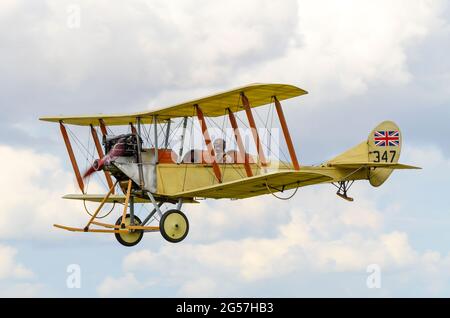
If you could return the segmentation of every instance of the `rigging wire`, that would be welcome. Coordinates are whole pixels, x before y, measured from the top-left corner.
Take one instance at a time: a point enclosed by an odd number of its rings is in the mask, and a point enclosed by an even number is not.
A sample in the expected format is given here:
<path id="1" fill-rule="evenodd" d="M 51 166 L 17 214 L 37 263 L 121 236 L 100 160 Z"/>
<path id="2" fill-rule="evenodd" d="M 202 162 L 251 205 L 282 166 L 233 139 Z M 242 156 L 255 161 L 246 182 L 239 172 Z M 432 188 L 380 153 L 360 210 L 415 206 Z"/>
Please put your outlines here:
<path id="1" fill-rule="evenodd" d="M 113 204 L 111 208 L 105 215 L 101 216 L 96 216 L 96 219 L 101 219 L 105 218 L 111 214 L 115 207 L 116 203 L 117 202 L 113 202 Z M 83 200 L 83 202 L 84 208 L 87 214 L 92 217 L 93 215 L 94 214 L 90 213 L 86 205 L 86 200 Z"/>
<path id="2" fill-rule="evenodd" d="M 279 160 L 280 158 L 278 157 L 269 149 L 268 148 L 265 142 L 260 138 L 260 141 L 263 147 L 264 145 L 266 148 L 266 149 L 270 150 L 270 152 L 273 156 L 274 158 Z M 247 124 L 241 119 L 237 116 L 236 117 L 243 126 L 248 129 L 249 128 Z M 257 167 L 262 168 L 262 165 L 260 164 L 257 165 L 259 166 Z M 282 161 L 281 163 L 283 163 Z"/>
<path id="3" fill-rule="evenodd" d="M 80 140 L 72 131 L 69 127 L 68 131 L 75 141 L 75 145 L 76 145 L 79 151 L 85 158 L 87 166 L 89 165 L 89 160 L 93 160 L 95 157 L 94 153 L 95 149 L 95 147 L 93 147 L 92 151 L 90 150 L 91 146 L 90 138 L 88 134 L 88 139 L 87 146 L 84 146 L 84 145 Z M 97 216 L 96 219 L 102 219 L 106 217 L 111 214 L 111 213 L 114 209 L 116 203 L 114 202 L 110 210 L 105 215 L 101 216 Z M 85 210 L 88 215 L 92 217 L 93 215 L 94 214 L 90 213 L 86 205 L 86 200 L 83 200 L 83 205 Z M 86 191 L 88 190 L 91 178 L 88 178 L 87 182 L 86 183 Z M 101 178 L 99 178 L 105 187 L 106 185 L 105 181 Z M 91 159 L 88 158 L 91 157 Z"/>
<path id="4" fill-rule="evenodd" d="M 231 166 L 238 174 L 241 178 L 243 178 L 245 177 L 242 172 L 240 168 L 239 170 L 235 165 L 231 164 Z M 210 120 L 210 122 L 214 125 L 220 130 L 221 130 L 223 134 L 224 129 L 222 128 L 216 123 L 209 118 L 210 117 L 206 117 L 205 116 L 206 120 Z M 225 118 L 224 116 L 223 125 L 224 127 L 225 125 Z M 227 165 L 226 164 L 223 172 L 225 172 L 225 169 Z"/>
<path id="5" fill-rule="evenodd" d="M 280 200 L 289 200 L 295 196 L 298 191 L 299 187 L 297 182 L 297 187 L 296 187 L 294 192 L 289 196 L 284 198 L 276 195 L 275 192 L 273 192 L 271 191 L 269 186 L 266 181 L 266 183 L 265 184 L 267 189 L 271 195 Z"/>
<path id="6" fill-rule="evenodd" d="M 86 147 L 72 131 L 71 129 L 67 127 L 67 131 L 68 131 L 70 136 L 74 138 L 73 139 L 77 148 L 79 151 L 78 152 L 87 160 L 91 160 L 91 162 L 95 160 L 95 155 L 91 153 L 89 149 L 86 148 Z M 103 179 L 100 178 L 101 183 L 106 187 L 108 187 Z"/>
<path id="7" fill-rule="evenodd" d="M 203 133 L 201 126 L 200 128 L 195 126 L 195 130 L 200 133 L 200 136 L 202 136 L 202 140 L 204 139 L 203 136 L 204 136 Z M 212 180 L 215 180 L 216 178 L 214 172 L 210 170 L 212 169 L 207 169 L 208 172 L 212 178 Z M 202 145 L 200 150 L 202 151 L 201 154 L 201 158 L 199 159 L 202 159 L 201 164 L 203 164 L 203 143 L 202 141 Z M 207 114 L 204 114 L 205 121 L 208 120 Z M 194 127 L 194 121 L 192 118 L 192 127 Z M 194 139 L 193 136 L 191 133 L 191 139 Z M 191 145 L 191 149 L 195 149 L 192 147 Z M 195 160 L 195 155 L 194 158 Z"/>
<path id="8" fill-rule="evenodd" d="M 210 121 L 211 123 L 212 121 L 213 126 L 215 125 L 218 129 L 222 131 L 222 134 L 224 130 L 219 125 L 213 121 L 208 117 L 205 117 L 205 119 Z M 240 170 L 241 169 L 238 169 L 233 165 L 230 166 L 242 177 L 244 177 L 244 176 Z M 223 125 L 225 125 L 225 118 L 224 116 Z M 226 164 L 225 167 L 227 166 Z"/>
<path id="9" fill-rule="evenodd" d="M 289 158 L 282 148 L 281 147 L 279 143 L 274 140 L 274 142 L 280 151 L 282 155 L 286 161 L 285 163 L 279 159 L 282 159 L 278 157 L 269 149 L 269 150 L 275 157 L 277 159 L 280 160 L 280 163 L 282 163 L 286 168 L 290 168 L 289 167 L 286 163 L 287 161 L 288 163 L 290 159 L 287 158 Z M 271 140 L 273 139 L 272 137 L 272 133 L 268 130 L 267 130 Z M 255 111 L 256 114 L 258 118 L 262 121 L 262 120 L 257 111 Z M 260 141 L 266 146 L 267 148 L 267 144 L 264 143 L 264 141 Z"/>
<path id="10" fill-rule="evenodd" d="M 179 129 L 182 124 L 183 120 L 179 121 L 178 125 L 176 125 L 174 129 L 171 129 L 171 131 L 169 135 L 168 142 L 168 149 L 171 149 L 170 146 L 176 135 L 177 130 Z"/>

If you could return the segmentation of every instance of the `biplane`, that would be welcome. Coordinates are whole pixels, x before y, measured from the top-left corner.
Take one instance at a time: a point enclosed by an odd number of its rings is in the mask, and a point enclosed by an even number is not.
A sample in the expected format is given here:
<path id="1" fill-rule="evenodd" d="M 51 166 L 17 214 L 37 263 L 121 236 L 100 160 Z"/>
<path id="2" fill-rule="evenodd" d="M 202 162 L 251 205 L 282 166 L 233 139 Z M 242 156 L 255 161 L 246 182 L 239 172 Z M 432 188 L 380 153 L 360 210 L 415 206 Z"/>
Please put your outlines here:
<path id="1" fill-rule="evenodd" d="M 398 163 L 403 139 L 399 128 L 393 121 L 384 121 L 374 128 L 366 140 L 332 159 L 317 165 L 300 165 L 281 104 L 285 100 L 307 94 L 305 90 L 291 85 L 281 84 L 253 84 L 214 95 L 155 110 L 126 114 L 41 117 L 40 120 L 58 123 L 74 172 L 80 193 L 64 195 L 64 199 L 79 200 L 97 205 L 95 211 L 89 212 L 90 218 L 84 227 L 72 227 L 55 224 L 57 228 L 77 232 L 112 233 L 122 245 L 133 246 L 139 243 L 146 232 L 159 232 L 168 242 L 177 243 L 185 239 L 189 231 L 189 221 L 181 210 L 184 204 L 197 203 L 202 199 L 241 199 L 270 194 L 286 200 L 285 191 L 295 192 L 301 187 L 325 183 L 335 185 L 338 196 L 348 201 L 354 201 L 347 193 L 355 180 L 368 180 L 373 187 L 381 186 L 395 169 L 419 169 L 421 168 Z M 270 147 L 261 134 L 261 128 L 256 125 L 257 112 L 260 106 L 269 106 L 273 118 L 278 117 L 279 133 L 283 140 L 285 158 L 281 159 L 270 155 Z M 88 133 L 96 159 L 90 161 L 85 172 L 81 173 L 71 141 L 78 139 L 69 127 L 81 126 L 89 129 Z M 122 205 L 116 223 L 100 222 L 100 211 L 107 205 Z M 108 190 L 105 194 L 90 194 L 85 183 L 94 175 L 100 176 Z M 188 126 L 192 130 L 197 129 L 202 140 L 197 149 L 187 142 Z M 225 122 L 230 129 L 230 137 L 213 139 L 210 132 L 213 127 L 224 130 Z M 145 216 L 138 217 L 135 207 L 138 203 L 150 207 Z M 174 147 L 172 140 L 177 135 L 178 147 Z M 234 145 L 234 149 L 226 150 L 226 143 Z M 243 128 L 248 131 L 244 138 Z M 217 125 L 218 119 L 223 125 Z"/>

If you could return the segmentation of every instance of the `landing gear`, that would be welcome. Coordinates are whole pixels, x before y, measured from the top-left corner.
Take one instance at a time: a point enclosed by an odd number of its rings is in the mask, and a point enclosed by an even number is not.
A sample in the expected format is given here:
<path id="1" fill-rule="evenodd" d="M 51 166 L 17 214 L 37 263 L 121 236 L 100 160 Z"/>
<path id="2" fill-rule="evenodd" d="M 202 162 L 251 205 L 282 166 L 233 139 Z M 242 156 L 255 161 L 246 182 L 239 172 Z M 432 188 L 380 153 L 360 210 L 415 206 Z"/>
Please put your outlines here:
<path id="1" fill-rule="evenodd" d="M 141 240 L 143 236 L 144 232 L 143 230 L 130 230 L 126 233 L 115 233 L 115 236 L 119 243 L 125 246 L 130 247 L 137 245 Z M 127 214 L 124 223 L 125 227 L 129 226 L 130 224 L 131 219 L 130 214 Z M 141 220 L 136 216 L 134 216 L 134 225 L 136 226 L 141 225 Z M 117 220 L 115 224 L 116 225 L 121 226 L 122 222 L 122 216 L 120 216 Z"/>
<path id="2" fill-rule="evenodd" d="M 348 191 L 352 185 L 353 185 L 354 181 L 339 181 L 337 185 L 333 183 L 333 184 L 338 190 L 336 193 L 338 196 L 347 201 L 352 202 L 355 200 L 351 197 L 348 197 L 347 194 Z"/>
<path id="3" fill-rule="evenodd" d="M 189 231 L 189 223 L 187 217 L 181 211 L 176 209 L 172 209 L 163 214 L 160 220 L 160 231 L 162 236 L 168 241 L 172 243 L 177 243 L 183 241 L 186 237 Z"/>

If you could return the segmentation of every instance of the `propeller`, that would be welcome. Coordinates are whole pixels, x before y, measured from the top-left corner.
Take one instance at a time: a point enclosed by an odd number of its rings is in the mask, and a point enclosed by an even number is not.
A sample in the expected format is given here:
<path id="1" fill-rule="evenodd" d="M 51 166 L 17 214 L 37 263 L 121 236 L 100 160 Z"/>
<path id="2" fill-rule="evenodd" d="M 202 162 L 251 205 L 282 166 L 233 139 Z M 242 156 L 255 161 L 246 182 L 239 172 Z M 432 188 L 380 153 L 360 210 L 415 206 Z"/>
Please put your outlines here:
<path id="1" fill-rule="evenodd" d="M 104 157 L 100 159 L 96 159 L 93 163 L 90 168 L 89 167 L 83 175 L 83 179 L 84 179 L 103 168 L 105 164 L 108 164 L 115 159 L 120 156 L 124 154 L 125 150 L 125 139 L 127 138 L 122 138 L 118 140 L 118 141 Z"/>

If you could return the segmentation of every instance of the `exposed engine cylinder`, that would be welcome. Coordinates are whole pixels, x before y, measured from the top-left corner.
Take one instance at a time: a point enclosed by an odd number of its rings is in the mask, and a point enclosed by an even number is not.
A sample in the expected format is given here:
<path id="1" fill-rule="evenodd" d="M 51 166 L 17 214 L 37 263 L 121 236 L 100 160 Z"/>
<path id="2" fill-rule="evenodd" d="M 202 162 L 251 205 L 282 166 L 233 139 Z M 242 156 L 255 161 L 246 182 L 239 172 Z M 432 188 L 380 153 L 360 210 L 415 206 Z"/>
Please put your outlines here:
<path id="1" fill-rule="evenodd" d="M 104 136 L 103 142 L 105 149 L 105 153 L 108 154 L 113 148 L 116 145 L 120 142 L 124 145 L 120 145 L 121 151 L 121 156 L 126 157 L 130 157 L 134 156 L 137 161 L 138 147 L 137 140 L 137 136 L 133 134 L 122 134 L 124 135 L 112 136 Z M 140 145 L 142 149 L 142 140 L 143 139 L 139 138 Z"/>

